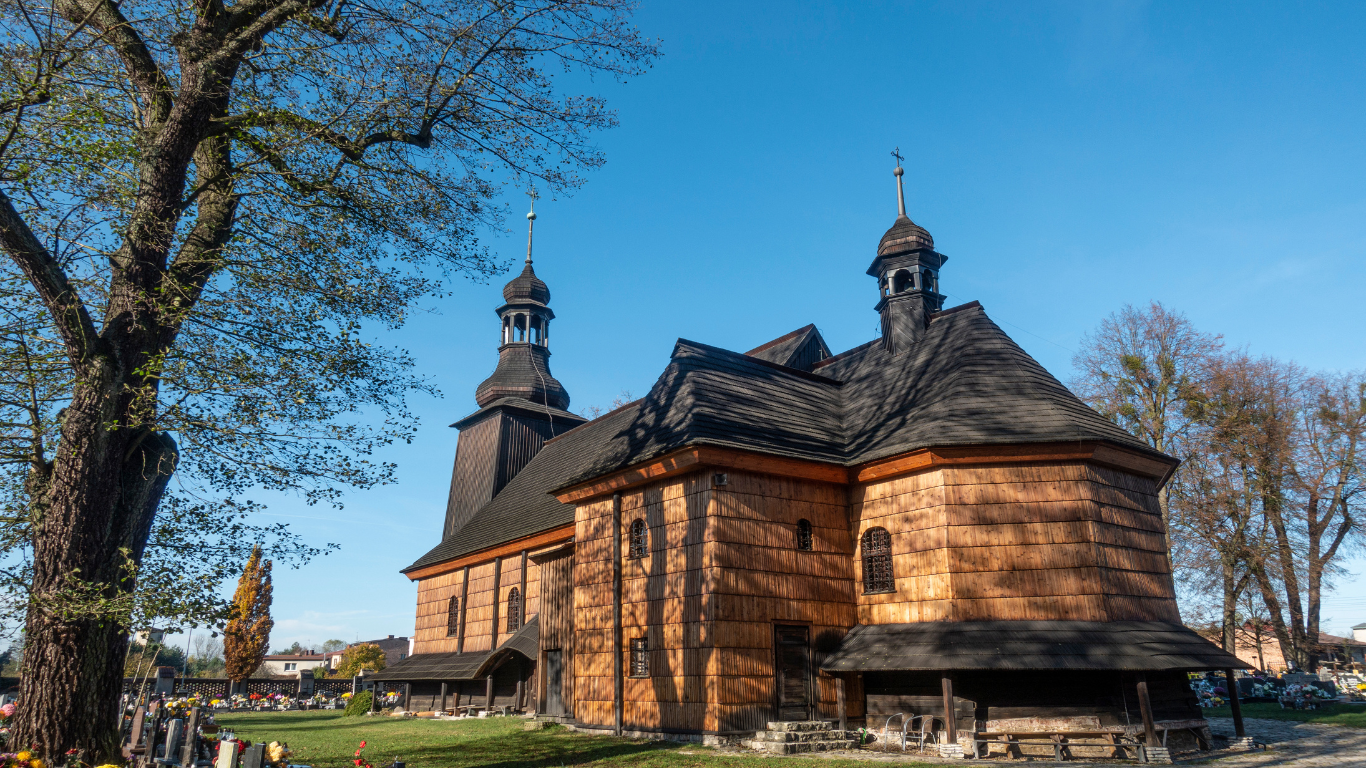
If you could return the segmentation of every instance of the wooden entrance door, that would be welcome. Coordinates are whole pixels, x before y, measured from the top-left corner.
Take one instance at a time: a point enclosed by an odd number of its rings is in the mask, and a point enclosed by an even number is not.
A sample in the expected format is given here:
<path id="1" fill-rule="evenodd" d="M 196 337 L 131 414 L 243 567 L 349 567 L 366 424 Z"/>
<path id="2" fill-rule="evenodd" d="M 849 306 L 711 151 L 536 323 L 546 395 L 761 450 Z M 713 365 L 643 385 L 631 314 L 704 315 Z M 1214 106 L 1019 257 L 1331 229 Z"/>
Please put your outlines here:
<path id="1" fill-rule="evenodd" d="M 778 719 L 788 721 L 810 720 L 812 716 L 812 693 L 813 686 L 809 628 L 804 626 L 777 626 L 775 630 L 776 673 Z"/>
<path id="2" fill-rule="evenodd" d="M 564 712 L 562 695 L 563 685 L 563 670 L 562 653 L 560 649 L 554 649 L 545 651 L 545 687 L 546 714 L 553 716 L 562 716 Z"/>

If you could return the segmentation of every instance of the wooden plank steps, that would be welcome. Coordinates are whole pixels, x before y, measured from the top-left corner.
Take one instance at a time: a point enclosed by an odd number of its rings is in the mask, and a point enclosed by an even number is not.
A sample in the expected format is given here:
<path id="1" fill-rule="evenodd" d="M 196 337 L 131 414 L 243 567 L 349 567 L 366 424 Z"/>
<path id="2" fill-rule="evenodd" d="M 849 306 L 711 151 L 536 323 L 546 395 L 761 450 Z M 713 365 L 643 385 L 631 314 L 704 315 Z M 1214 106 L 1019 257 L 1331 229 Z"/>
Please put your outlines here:
<path id="1" fill-rule="evenodd" d="M 824 721 L 767 722 L 767 730 L 757 732 L 753 738 L 742 742 L 743 746 L 760 751 L 783 755 L 847 750 L 857 747 L 857 739 L 848 737 L 848 732 L 833 730 L 831 723 Z"/>

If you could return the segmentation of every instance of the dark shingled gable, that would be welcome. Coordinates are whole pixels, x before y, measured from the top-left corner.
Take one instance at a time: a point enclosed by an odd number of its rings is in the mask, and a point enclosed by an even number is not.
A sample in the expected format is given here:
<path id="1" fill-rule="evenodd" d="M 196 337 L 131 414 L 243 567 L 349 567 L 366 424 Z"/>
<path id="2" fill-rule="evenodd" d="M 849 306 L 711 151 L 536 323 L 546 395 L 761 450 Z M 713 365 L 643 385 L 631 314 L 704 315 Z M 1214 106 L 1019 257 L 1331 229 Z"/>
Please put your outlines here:
<path id="1" fill-rule="evenodd" d="M 964 621 L 855 626 L 820 666 L 830 672 L 957 670 L 1116 670 L 1131 671 L 1245 669 L 1252 667 L 1182 625 L 1156 621 Z"/>
<path id="2" fill-rule="evenodd" d="M 487 504 L 483 507 L 458 531 L 402 571 L 405 573 L 429 565 L 445 561 L 508 541 L 573 523 L 574 507 L 560 502 L 549 493 L 577 470 L 584 457 L 599 453 L 607 441 L 629 422 L 634 412 L 634 403 L 579 427 L 547 442 L 526 466 Z"/>

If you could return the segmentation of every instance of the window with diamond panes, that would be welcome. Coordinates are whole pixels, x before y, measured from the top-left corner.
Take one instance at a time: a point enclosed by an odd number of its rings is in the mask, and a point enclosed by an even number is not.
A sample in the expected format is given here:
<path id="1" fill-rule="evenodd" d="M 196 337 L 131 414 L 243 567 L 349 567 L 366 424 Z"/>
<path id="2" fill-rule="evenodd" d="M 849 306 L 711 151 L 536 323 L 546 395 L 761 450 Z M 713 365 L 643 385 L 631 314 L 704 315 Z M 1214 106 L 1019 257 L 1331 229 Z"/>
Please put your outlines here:
<path id="1" fill-rule="evenodd" d="M 450 597 L 448 604 L 448 610 L 446 628 L 448 637 L 452 637 L 457 635 L 459 630 L 459 615 L 460 599 L 457 597 Z"/>
<path id="2" fill-rule="evenodd" d="M 522 599 L 521 594 L 518 588 L 514 587 L 509 593 L 507 600 L 506 627 L 506 631 L 511 632 L 515 631 L 521 627 L 522 623 Z"/>
<path id="3" fill-rule="evenodd" d="M 637 519 L 631 523 L 629 534 L 629 558 L 634 559 L 640 559 L 645 557 L 649 549 L 648 536 L 648 527 L 643 519 Z"/>
<path id="4" fill-rule="evenodd" d="M 630 677 L 646 677 L 650 676 L 648 638 L 632 638 L 630 646 Z"/>
<path id="5" fill-rule="evenodd" d="M 797 525 L 797 549 L 805 551 L 811 551 L 813 547 L 812 527 L 810 522 L 805 519 L 800 519 Z"/>
<path id="6" fill-rule="evenodd" d="M 895 591 L 895 579 L 893 574 L 889 532 L 882 528 L 871 528 L 862 536 L 862 550 L 864 594 L 891 592 Z"/>

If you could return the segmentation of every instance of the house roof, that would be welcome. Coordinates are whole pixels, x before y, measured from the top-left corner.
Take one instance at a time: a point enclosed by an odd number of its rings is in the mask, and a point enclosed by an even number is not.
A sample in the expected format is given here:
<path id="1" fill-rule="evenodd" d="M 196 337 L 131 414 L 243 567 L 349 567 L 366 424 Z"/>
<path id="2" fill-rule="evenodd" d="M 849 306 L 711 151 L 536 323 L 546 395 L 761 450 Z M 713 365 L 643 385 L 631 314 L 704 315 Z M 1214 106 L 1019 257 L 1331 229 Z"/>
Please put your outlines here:
<path id="1" fill-rule="evenodd" d="M 1359 641 L 1352 638 L 1336 636 L 1327 633 L 1319 632 L 1319 645 L 1334 645 L 1339 646 L 1343 645 L 1354 646 L 1366 646 L 1366 642 Z"/>
<path id="2" fill-rule="evenodd" d="M 264 660 L 279 661 L 297 661 L 301 660 L 320 661 L 324 659 L 324 654 L 270 654 L 263 656 Z"/>
<path id="3" fill-rule="evenodd" d="M 717 446 L 850 467 L 928 447 L 1102 441 L 1170 461 L 1084 404 L 994 324 L 977 302 L 933 314 L 921 342 L 898 355 L 873 341 L 836 356 L 817 359 L 825 344 L 811 325 L 743 354 L 684 339 L 679 340 L 664 371 L 643 399 L 551 440 L 503 490 L 458 531 L 408 567 L 406 572 L 573 522 L 573 509 L 549 495 L 553 492 L 688 446 Z M 797 355 L 804 368 L 785 365 Z"/>
<path id="4" fill-rule="evenodd" d="M 1090 622 L 1086 621 L 962 621 L 857 626 L 844 636 L 838 648 L 827 656 L 820 668 L 832 672 L 943 670 L 1107 670 L 1138 671 L 1252 668 L 1183 625 L 1153 621 Z"/>

